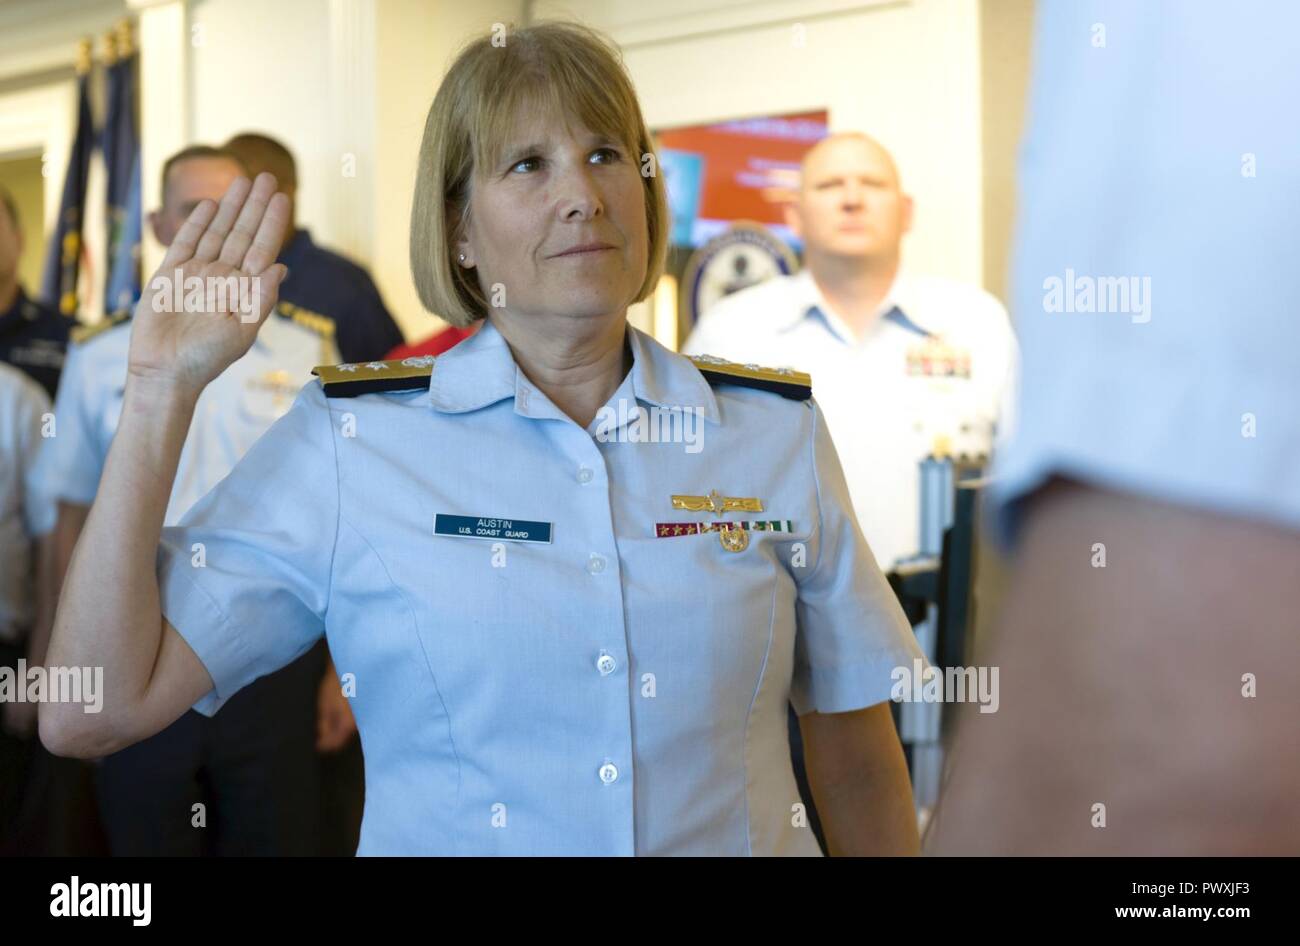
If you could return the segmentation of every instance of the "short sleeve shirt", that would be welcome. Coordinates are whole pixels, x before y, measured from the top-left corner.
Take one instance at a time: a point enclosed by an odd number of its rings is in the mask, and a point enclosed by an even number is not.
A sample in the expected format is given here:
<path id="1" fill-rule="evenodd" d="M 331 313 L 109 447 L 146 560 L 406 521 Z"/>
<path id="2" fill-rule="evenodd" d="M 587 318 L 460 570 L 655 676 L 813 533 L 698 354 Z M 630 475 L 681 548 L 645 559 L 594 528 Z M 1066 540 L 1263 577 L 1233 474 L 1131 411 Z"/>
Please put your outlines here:
<path id="1" fill-rule="evenodd" d="M 992 492 L 1002 539 L 1012 540 L 1019 501 L 1055 475 L 1125 492 L 1300 528 L 1300 321 L 1295 317 L 1300 275 L 1293 256 L 1300 195 L 1300 123 L 1290 119 L 1300 92 L 1300 63 L 1295 52 L 1300 4 L 1276 2 L 1249 11 L 1196 0 L 1176 3 L 1069 2 L 1039 4 L 1031 97 L 1020 164 L 1013 304 L 1025 356 L 1016 432 L 999 455 Z"/>
<path id="2" fill-rule="evenodd" d="M 691 362 L 629 328 L 634 366 L 593 424 L 584 430 L 555 407 L 518 369 L 502 336 L 490 322 L 435 363 L 428 388 L 328 399 L 315 381 L 221 485 L 164 534 L 158 559 L 163 613 L 201 658 L 216 686 L 195 708 L 211 714 L 241 686 L 286 664 L 325 635 L 352 702 L 367 761 L 367 796 L 359 854 L 818 854 L 817 842 L 793 815 L 799 798 L 790 763 L 786 707 L 837 714 L 888 700 L 892 669 L 920 657 L 915 639 L 857 528 L 839 464 L 816 403 L 729 384 L 712 387 Z M 675 510 L 672 496 L 761 501 L 761 511 Z M 748 522 L 748 546 L 730 552 L 713 522 Z M 495 531 L 487 539 L 446 530 L 448 523 Z M 378 363 L 352 366 L 361 376 L 386 370 Z"/>

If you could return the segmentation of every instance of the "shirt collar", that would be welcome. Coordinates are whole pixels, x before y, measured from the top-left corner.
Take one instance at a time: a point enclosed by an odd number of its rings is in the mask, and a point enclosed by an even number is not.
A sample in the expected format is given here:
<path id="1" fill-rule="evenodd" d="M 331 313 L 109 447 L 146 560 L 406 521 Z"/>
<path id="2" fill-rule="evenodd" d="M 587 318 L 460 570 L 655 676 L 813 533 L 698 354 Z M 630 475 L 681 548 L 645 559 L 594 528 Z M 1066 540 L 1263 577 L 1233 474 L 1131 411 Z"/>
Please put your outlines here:
<path id="1" fill-rule="evenodd" d="M 793 302 L 787 310 L 788 314 L 777 328 L 781 331 L 787 331 L 809 318 L 820 320 L 825 327 L 847 344 L 855 345 L 859 342 L 852 329 L 831 309 L 809 270 L 805 268 L 789 279 Z M 890 323 L 923 336 L 930 336 L 932 332 L 917 322 L 910 291 L 911 281 L 900 271 L 896 275 L 878 308 L 876 324 Z"/>
<path id="2" fill-rule="evenodd" d="M 477 333 L 436 358 L 429 385 L 429 402 L 434 409 L 449 413 L 459 413 L 475 410 L 516 394 L 519 373 L 505 340 L 489 319 Z"/>
<path id="3" fill-rule="evenodd" d="M 652 337 L 629 325 L 628 330 L 634 361 L 630 377 L 633 393 L 636 398 L 667 409 L 679 408 L 693 410 L 716 424 L 719 420 L 717 404 L 711 385 L 689 359 L 668 349 Z"/>
<path id="4" fill-rule="evenodd" d="M 503 336 L 488 319 L 478 332 L 437 358 L 430 381 L 429 404 L 436 410 L 448 413 L 461 413 L 479 409 L 511 396 L 515 397 L 515 412 L 527 417 L 565 419 L 562 415 L 519 369 Z M 686 408 L 700 411 L 705 418 L 718 423 L 718 409 L 711 386 L 688 359 L 671 351 L 628 324 L 628 340 L 634 360 L 632 369 L 611 397 L 610 403 L 637 398 L 665 408 Z"/>

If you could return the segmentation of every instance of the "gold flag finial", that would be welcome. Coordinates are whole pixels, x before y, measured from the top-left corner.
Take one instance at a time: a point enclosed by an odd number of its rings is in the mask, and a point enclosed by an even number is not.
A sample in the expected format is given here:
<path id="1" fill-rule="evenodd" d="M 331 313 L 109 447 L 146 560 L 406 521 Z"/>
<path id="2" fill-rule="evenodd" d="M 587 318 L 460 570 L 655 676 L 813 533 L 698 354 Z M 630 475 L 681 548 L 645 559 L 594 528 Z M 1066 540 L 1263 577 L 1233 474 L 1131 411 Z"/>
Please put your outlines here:
<path id="1" fill-rule="evenodd" d="M 82 76 L 87 74 L 91 71 L 92 65 L 92 57 L 93 41 L 87 38 L 80 41 L 78 45 L 77 56 L 75 66 L 77 75 Z"/>
<path id="2" fill-rule="evenodd" d="M 103 61 L 105 65 L 111 66 L 115 64 L 118 58 L 117 45 L 117 39 L 115 31 L 110 30 L 104 34 L 103 41 L 104 48 L 103 55 Z"/>
<path id="3" fill-rule="evenodd" d="M 118 56 L 122 59 L 129 58 L 135 51 L 134 46 L 132 24 L 130 18 L 121 18 L 115 27 Z"/>

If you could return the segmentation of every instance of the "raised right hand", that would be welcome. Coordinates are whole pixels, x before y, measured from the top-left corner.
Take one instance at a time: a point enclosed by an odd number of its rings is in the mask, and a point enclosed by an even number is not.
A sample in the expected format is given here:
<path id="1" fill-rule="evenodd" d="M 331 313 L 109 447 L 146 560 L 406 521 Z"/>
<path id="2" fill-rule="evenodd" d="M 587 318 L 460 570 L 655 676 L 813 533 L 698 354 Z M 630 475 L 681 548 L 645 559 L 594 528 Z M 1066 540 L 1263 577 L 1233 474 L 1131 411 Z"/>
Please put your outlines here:
<path id="1" fill-rule="evenodd" d="M 289 225 L 289 201 L 278 192 L 275 176 L 262 172 L 252 184 L 242 176 L 233 181 L 218 206 L 208 199 L 198 203 L 180 230 L 136 307 L 130 343 L 129 376 L 175 386 L 196 396 L 208 383 L 249 350 L 263 321 L 273 307 L 288 269 L 275 261 Z M 215 280 L 235 277 L 238 282 L 225 285 L 244 287 L 248 299 L 255 289 L 259 303 L 252 312 L 238 311 L 239 297 L 218 299 Z M 195 306 L 184 284 L 198 276 L 206 287 L 201 305 Z M 175 297 L 173 286 L 179 272 L 181 311 L 168 311 Z"/>

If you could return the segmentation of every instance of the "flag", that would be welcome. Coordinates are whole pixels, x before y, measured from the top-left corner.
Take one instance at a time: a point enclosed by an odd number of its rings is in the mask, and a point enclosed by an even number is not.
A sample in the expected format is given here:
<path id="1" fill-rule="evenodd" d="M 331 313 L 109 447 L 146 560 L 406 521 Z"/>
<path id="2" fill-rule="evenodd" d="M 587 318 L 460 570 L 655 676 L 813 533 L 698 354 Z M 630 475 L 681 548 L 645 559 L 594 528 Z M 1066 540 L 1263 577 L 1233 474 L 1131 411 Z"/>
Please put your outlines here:
<path id="1" fill-rule="evenodd" d="M 141 234 L 140 151 L 135 119 L 136 55 L 131 52 L 128 28 L 124 23 L 118 30 L 116 61 L 108 65 L 106 76 L 107 107 L 102 137 L 102 147 L 107 173 L 107 220 L 108 232 L 106 255 L 109 277 L 105 285 L 104 311 L 110 312 L 133 305 L 140 295 L 139 259 Z"/>
<path id="2" fill-rule="evenodd" d="M 137 152 L 131 175 L 127 203 L 127 212 L 120 232 L 115 254 L 109 261 L 109 279 L 106 285 L 105 312 L 111 312 L 133 307 L 142 294 L 140 261 L 142 230 L 141 194 L 140 185 L 140 160 Z"/>
<path id="3" fill-rule="evenodd" d="M 89 99 L 90 43 L 84 41 L 80 52 L 78 64 L 77 126 L 70 152 L 59 211 L 46 256 L 41 291 L 42 298 L 65 315 L 72 316 L 78 307 L 77 287 L 80 265 L 82 226 L 87 177 L 95 139 Z"/>

